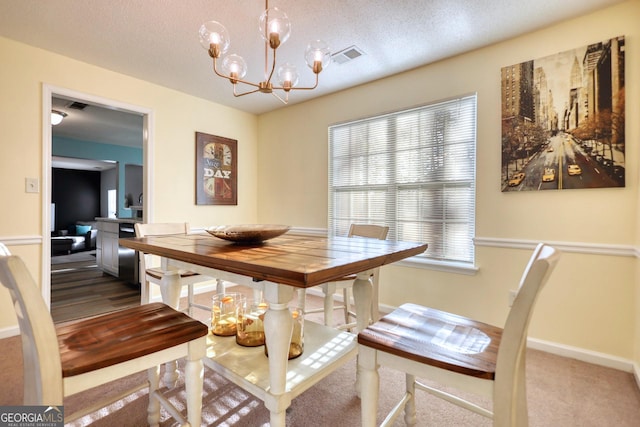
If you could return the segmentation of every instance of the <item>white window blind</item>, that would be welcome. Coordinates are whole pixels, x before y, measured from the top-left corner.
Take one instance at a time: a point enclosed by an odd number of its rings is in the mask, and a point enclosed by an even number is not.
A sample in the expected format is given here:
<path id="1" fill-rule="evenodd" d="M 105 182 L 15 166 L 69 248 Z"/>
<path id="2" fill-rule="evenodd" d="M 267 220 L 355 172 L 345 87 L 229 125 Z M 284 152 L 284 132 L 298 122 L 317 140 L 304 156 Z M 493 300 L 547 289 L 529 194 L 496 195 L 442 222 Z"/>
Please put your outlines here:
<path id="1" fill-rule="evenodd" d="M 422 256 L 436 260 L 474 263 L 475 196 L 476 95 L 471 95 L 415 108 L 329 127 L 329 232 L 334 235 L 346 235 L 351 223 L 364 223 L 390 226 L 388 239 L 428 243 L 428 250 Z"/>

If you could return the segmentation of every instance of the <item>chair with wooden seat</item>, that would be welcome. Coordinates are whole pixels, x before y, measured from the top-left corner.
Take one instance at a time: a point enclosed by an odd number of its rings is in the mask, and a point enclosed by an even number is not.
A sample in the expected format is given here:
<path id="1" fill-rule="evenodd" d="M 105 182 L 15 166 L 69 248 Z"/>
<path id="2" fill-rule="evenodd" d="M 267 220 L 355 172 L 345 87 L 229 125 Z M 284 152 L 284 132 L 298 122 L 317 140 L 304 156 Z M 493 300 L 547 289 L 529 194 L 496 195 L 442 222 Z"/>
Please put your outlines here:
<path id="1" fill-rule="evenodd" d="M 538 244 L 522 276 L 517 293 L 503 328 L 498 327 L 457 315 L 414 304 L 404 304 L 358 334 L 358 364 L 360 373 L 362 426 L 376 426 L 379 382 L 378 367 L 383 366 L 404 372 L 406 377 L 406 393 L 383 422 L 383 426 L 391 425 L 404 408 L 406 425 L 416 424 L 415 389 L 423 390 L 452 403 L 492 419 L 494 426 L 526 426 L 528 421 L 525 382 L 525 357 L 528 327 L 537 297 L 557 263 L 561 253 L 549 245 Z M 424 384 L 425 380 L 492 399 L 491 411 L 435 386 Z"/>
<path id="2" fill-rule="evenodd" d="M 317 309 L 305 310 L 305 314 L 320 312 L 324 312 L 324 324 L 328 326 L 333 326 L 333 314 L 335 309 L 342 309 L 344 317 L 345 324 L 340 326 L 341 329 L 350 329 L 357 324 L 350 319 L 356 317 L 354 312 L 351 308 L 351 291 L 356 275 L 349 275 L 338 280 L 320 285 L 323 292 L 323 308 Z M 389 227 L 369 224 L 351 224 L 347 237 L 357 237 L 378 239 L 383 240 L 387 238 Z M 372 290 L 371 318 L 376 322 L 379 318 L 379 309 L 378 304 L 379 296 L 379 268 L 376 268 L 373 272 L 371 279 L 373 285 Z M 343 302 L 342 306 L 334 306 L 334 295 L 337 290 L 342 290 L 343 296 Z M 301 297 L 304 298 L 304 289 Z"/>
<path id="3" fill-rule="evenodd" d="M 165 273 L 160 267 L 153 264 L 153 256 L 148 254 L 140 254 L 140 272 L 144 272 L 144 280 L 141 281 L 141 303 L 144 304 L 148 303 L 150 298 L 150 284 L 153 283 L 160 286 Z M 136 237 L 157 236 L 189 234 L 189 223 L 152 223 L 148 224 L 136 223 L 135 228 Z M 202 282 L 216 280 L 216 279 L 190 271 L 184 270 L 179 270 L 181 286 L 188 286 L 187 305 L 186 309 L 189 315 L 193 317 L 193 309 L 197 308 L 210 313 L 211 307 L 195 303 L 194 298 L 194 285 Z M 224 285 L 222 280 L 217 280 L 216 287 L 218 293 L 224 292 Z M 163 301 L 169 301 L 173 299 L 163 295 Z M 161 288 L 162 293 L 166 291 Z"/>
<path id="4" fill-rule="evenodd" d="M 15 308 L 21 334 L 24 366 L 24 405 L 62 406 L 65 397 L 147 369 L 148 380 L 134 388 L 102 400 L 89 408 L 65 417 L 65 422 L 69 422 L 117 401 L 145 387 L 149 387 L 148 425 L 155 426 L 159 425 L 160 403 L 183 425 L 199 426 L 201 420 L 203 380 L 203 359 L 206 351 L 207 326 L 161 303 L 143 305 L 95 317 L 55 325 L 38 287 L 21 259 L 10 255 L 6 247 L 0 243 L 0 282 L 9 290 Z M 185 376 L 187 419 L 159 391 L 160 364 L 186 357 Z"/>

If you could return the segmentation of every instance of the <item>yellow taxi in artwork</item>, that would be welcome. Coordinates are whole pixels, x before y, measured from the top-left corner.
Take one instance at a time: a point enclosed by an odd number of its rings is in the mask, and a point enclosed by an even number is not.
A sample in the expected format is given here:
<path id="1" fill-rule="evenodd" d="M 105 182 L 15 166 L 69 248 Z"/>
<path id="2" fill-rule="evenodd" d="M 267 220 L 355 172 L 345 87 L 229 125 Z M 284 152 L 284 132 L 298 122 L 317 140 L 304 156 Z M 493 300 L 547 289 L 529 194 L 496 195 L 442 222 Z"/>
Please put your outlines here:
<path id="1" fill-rule="evenodd" d="M 570 164 L 568 167 L 568 175 L 572 176 L 577 175 L 581 175 L 582 172 L 580 166 L 579 166 L 576 164 Z"/>
<path id="2" fill-rule="evenodd" d="M 551 182 L 555 180 L 555 169 L 551 168 L 546 168 L 545 167 L 544 172 L 542 179 L 543 182 Z"/>
<path id="3" fill-rule="evenodd" d="M 524 179 L 526 175 L 524 175 L 526 174 L 521 172 L 513 175 L 509 181 L 509 186 L 518 186 Z"/>

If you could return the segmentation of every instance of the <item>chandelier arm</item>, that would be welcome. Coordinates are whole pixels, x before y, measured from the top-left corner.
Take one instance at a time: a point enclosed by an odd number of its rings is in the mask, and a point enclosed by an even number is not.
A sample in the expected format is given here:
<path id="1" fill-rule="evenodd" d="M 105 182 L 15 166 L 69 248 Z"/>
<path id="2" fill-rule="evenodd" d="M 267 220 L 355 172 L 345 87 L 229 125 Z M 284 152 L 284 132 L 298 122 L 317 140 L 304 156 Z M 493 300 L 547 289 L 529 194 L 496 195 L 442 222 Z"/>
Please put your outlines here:
<path id="1" fill-rule="evenodd" d="M 241 93 L 238 94 L 236 91 L 236 85 L 234 84 L 233 94 L 235 97 L 239 97 L 257 92 L 261 89 L 256 89 Z M 250 84 L 254 86 L 256 85 Z"/>
<path id="2" fill-rule="evenodd" d="M 271 92 L 271 93 L 273 96 L 284 104 L 288 104 L 288 92 L 285 92 L 286 95 L 284 99 L 281 97 L 275 92 Z"/>
<path id="3" fill-rule="evenodd" d="M 264 75 L 265 79 L 267 78 L 268 68 L 268 55 L 269 47 L 267 41 L 265 41 L 264 44 Z M 274 62 L 275 64 L 275 59 Z"/>
<path id="4" fill-rule="evenodd" d="M 265 51 L 265 79 L 266 77 L 265 83 L 269 84 L 270 83 L 273 76 L 276 64 L 276 48 L 273 48 L 273 58 L 272 63 L 271 70 L 267 78 L 267 74 L 268 60 L 267 51 Z"/>
<path id="5" fill-rule="evenodd" d="M 217 70 L 216 61 L 214 57 L 213 65 L 214 63 L 213 69 L 216 75 L 217 75 L 223 78 L 227 79 L 233 83 L 234 79 L 236 83 L 241 83 L 246 84 L 257 88 L 261 87 L 257 84 L 238 78 L 234 78 L 229 75 L 226 75 L 221 73 Z"/>
<path id="6" fill-rule="evenodd" d="M 259 88 L 254 91 L 258 91 L 261 85 L 251 82 L 240 79 L 234 79 L 238 82 L 236 83 L 241 83 L 252 86 L 257 88 Z M 231 80 L 231 78 L 224 76 L 227 78 L 230 80 Z"/>
<path id="7" fill-rule="evenodd" d="M 311 90 L 316 89 L 319 83 L 319 76 L 320 75 L 316 74 L 316 78 L 315 85 L 310 87 L 290 87 L 288 91 L 300 90 Z M 273 90 L 284 90 L 286 93 L 287 91 L 283 86 L 273 86 Z"/>

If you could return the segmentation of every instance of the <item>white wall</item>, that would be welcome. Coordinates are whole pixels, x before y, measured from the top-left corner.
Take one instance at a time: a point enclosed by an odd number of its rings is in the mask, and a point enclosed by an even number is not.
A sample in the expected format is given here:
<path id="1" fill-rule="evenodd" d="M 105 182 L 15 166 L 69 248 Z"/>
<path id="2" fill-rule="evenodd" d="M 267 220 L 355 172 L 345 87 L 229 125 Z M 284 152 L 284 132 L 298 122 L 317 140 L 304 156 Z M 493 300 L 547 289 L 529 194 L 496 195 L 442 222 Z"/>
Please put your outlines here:
<path id="1" fill-rule="evenodd" d="M 640 98 L 639 76 L 640 72 L 640 1 L 631 1 L 618 6 L 527 35 L 385 79 L 259 116 L 259 220 L 313 228 L 327 228 L 327 127 L 332 124 L 475 92 L 478 96 L 477 191 L 477 263 L 481 271 L 472 276 L 393 266 L 383 268 L 381 279 L 381 301 L 393 306 L 409 300 L 502 324 L 507 314 L 508 290 L 516 287 L 531 250 L 513 247 L 540 241 L 559 243 L 566 251 L 541 298 L 530 331 L 531 337 L 632 360 L 637 339 L 636 261 L 634 247 L 637 242 L 638 142 L 640 138 L 640 107 L 636 101 L 627 102 L 627 149 L 626 188 L 619 188 L 511 193 L 502 193 L 500 187 L 501 145 L 501 67 L 539 58 L 621 35 L 626 39 L 626 92 L 628 101 Z M 580 253 L 594 247 L 593 254 Z M 609 255 L 610 247 L 616 248 L 616 254 Z"/>

